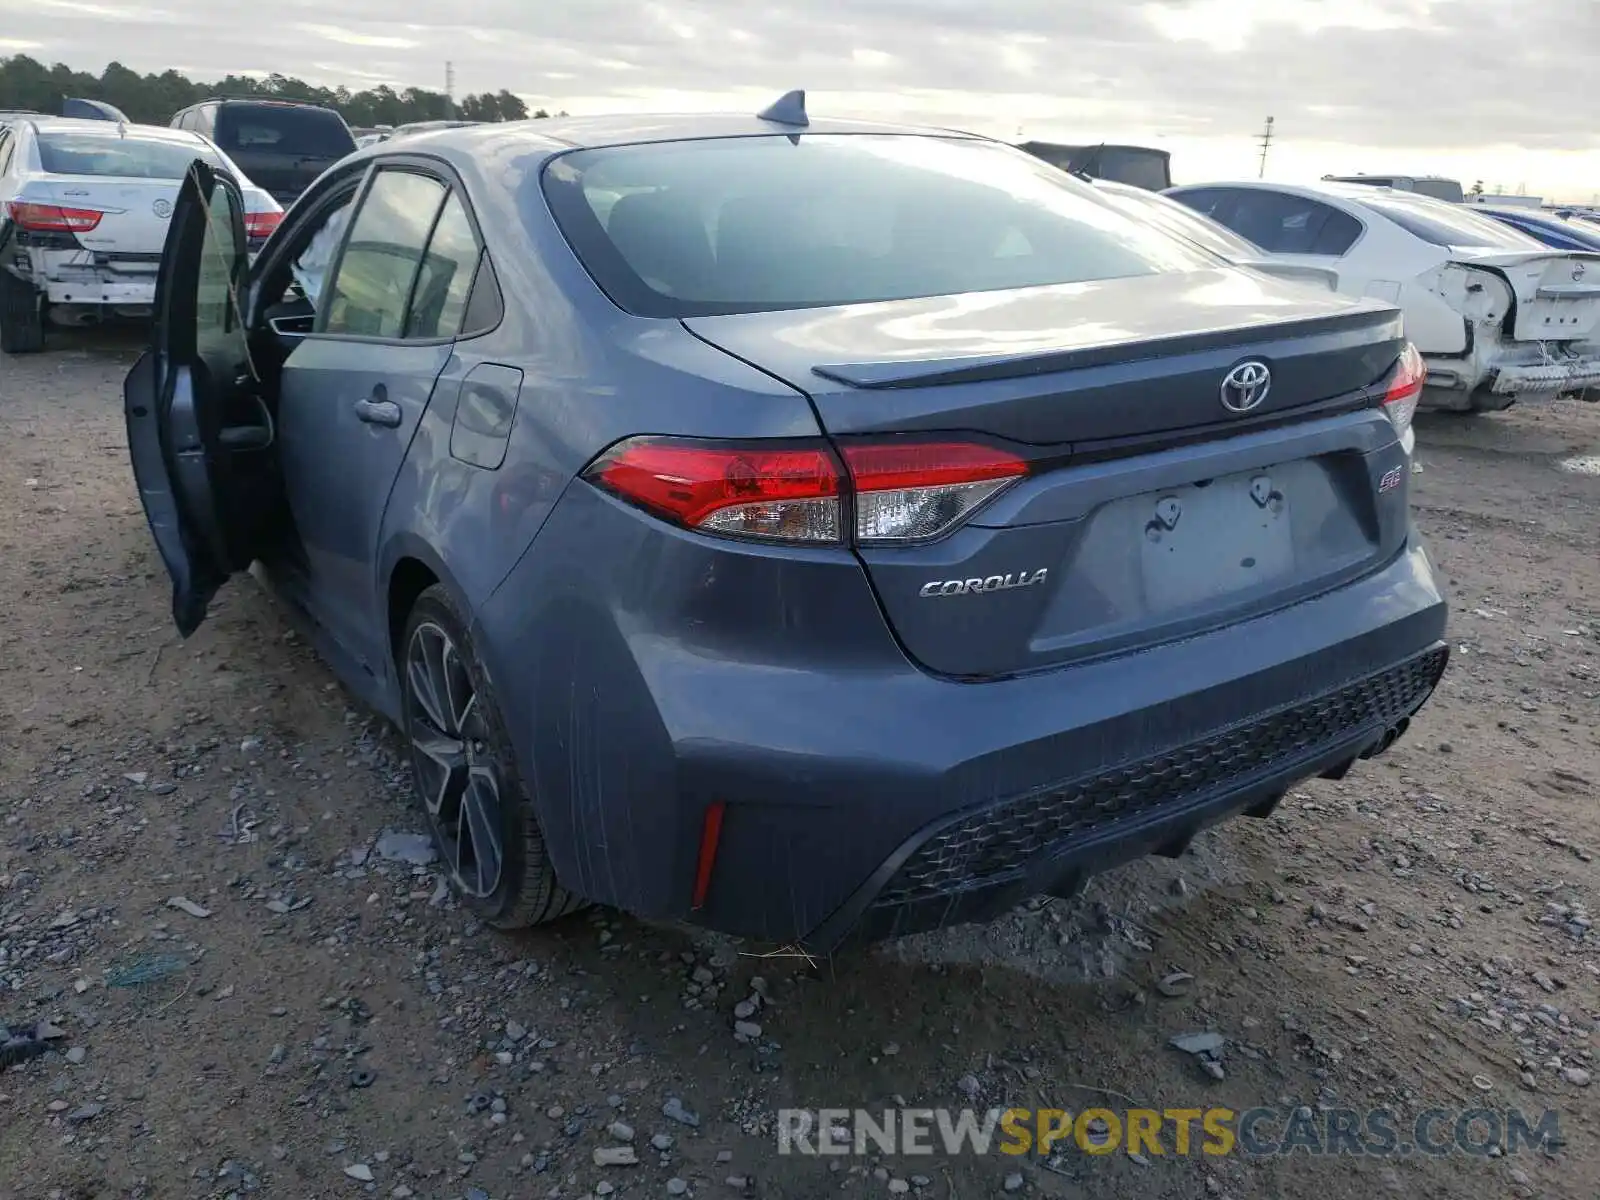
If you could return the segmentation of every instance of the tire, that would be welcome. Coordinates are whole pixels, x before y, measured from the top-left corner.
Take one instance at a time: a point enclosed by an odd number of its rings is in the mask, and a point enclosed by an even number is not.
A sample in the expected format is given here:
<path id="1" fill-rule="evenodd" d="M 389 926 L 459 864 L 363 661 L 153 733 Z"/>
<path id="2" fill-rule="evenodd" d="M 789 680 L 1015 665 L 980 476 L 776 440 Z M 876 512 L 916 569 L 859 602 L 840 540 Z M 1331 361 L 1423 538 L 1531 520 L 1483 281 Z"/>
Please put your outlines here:
<path id="1" fill-rule="evenodd" d="M 44 329 L 41 308 L 37 292 L 31 284 L 0 268 L 0 351 L 12 354 L 39 353 L 44 347 Z"/>
<path id="2" fill-rule="evenodd" d="M 458 897 L 481 921 L 501 930 L 550 922 L 585 908 L 588 903 L 562 887 L 556 878 L 534 810 L 532 796 L 522 778 L 488 678 L 468 635 L 470 623 L 441 585 L 425 590 L 412 608 L 397 655 L 402 691 L 402 728 L 410 746 L 414 788 L 436 848 Z M 498 870 L 491 870 L 486 832 L 498 837 Z"/>

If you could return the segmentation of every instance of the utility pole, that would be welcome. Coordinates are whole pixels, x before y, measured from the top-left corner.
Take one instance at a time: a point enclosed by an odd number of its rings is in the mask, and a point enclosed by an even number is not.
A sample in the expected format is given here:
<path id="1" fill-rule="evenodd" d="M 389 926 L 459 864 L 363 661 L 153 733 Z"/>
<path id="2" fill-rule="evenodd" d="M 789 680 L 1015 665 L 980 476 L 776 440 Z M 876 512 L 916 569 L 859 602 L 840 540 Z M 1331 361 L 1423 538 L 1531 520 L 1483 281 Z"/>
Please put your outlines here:
<path id="1" fill-rule="evenodd" d="M 455 79 L 453 62 L 445 61 L 445 92 L 447 116 L 452 119 L 456 116 L 454 97 L 454 89 Z"/>
<path id="2" fill-rule="evenodd" d="M 1269 115 L 1266 119 L 1263 131 L 1258 137 L 1260 144 L 1260 157 L 1258 177 L 1264 178 L 1268 153 L 1274 134 L 1274 118 Z"/>

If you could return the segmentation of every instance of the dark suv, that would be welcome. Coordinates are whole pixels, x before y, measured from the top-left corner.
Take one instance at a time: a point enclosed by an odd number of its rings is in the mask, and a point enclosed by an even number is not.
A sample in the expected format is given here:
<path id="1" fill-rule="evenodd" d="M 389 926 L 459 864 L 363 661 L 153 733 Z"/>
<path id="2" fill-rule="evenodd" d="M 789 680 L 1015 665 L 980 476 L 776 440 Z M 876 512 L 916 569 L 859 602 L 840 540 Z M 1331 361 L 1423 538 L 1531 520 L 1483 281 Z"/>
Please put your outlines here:
<path id="1" fill-rule="evenodd" d="M 177 112 L 169 125 L 199 133 L 217 144 L 256 185 L 267 191 L 286 208 L 330 165 L 356 150 L 356 140 L 338 112 L 321 106 L 277 100 L 219 98 L 207 100 Z"/>

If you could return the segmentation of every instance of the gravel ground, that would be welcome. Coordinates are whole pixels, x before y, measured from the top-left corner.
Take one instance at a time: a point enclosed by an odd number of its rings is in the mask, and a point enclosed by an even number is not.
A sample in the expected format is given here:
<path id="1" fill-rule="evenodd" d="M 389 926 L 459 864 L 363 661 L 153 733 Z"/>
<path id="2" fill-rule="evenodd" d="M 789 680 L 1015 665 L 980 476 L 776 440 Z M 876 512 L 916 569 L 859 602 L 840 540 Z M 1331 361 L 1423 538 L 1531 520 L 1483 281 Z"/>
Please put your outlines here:
<path id="1" fill-rule="evenodd" d="M 393 733 L 351 701 L 250 580 L 227 587 L 200 633 L 180 644 L 126 461 L 119 399 L 132 338 L 59 338 L 43 357 L 0 360 L 0 672 L 0 1025 L 48 1036 L 49 1052 L 0 1071 L 0 1197 L 312 1197 L 864 1196 L 1263 1197 L 1586 1197 L 1600 1194 L 1592 1031 L 1600 1011 L 1595 905 L 1600 718 L 1600 477 L 1559 465 L 1600 453 L 1600 406 L 1574 405 L 1422 425 L 1418 514 L 1453 593 L 1455 659 L 1438 696 L 1395 750 L 1339 782 L 1304 785 L 1269 820 L 1230 824 L 1179 861 L 1139 863 L 1100 881 L 1082 902 L 1031 906 L 988 928 L 949 931 L 819 964 L 601 911 L 511 937 L 476 927 L 402 835 L 419 831 Z M 1564 1144 L 1545 1153 L 1357 1158 L 1154 1156 L 797 1157 L 776 1153 L 775 1111 L 785 1106 L 1124 1106 L 1132 1100 L 1157 1107 L 1470 1108 L 1557 1110 Z M 1192 1031 L 1222 1035 L 1218 1063 L 1178 1051 L 1168 1039 Z"/>

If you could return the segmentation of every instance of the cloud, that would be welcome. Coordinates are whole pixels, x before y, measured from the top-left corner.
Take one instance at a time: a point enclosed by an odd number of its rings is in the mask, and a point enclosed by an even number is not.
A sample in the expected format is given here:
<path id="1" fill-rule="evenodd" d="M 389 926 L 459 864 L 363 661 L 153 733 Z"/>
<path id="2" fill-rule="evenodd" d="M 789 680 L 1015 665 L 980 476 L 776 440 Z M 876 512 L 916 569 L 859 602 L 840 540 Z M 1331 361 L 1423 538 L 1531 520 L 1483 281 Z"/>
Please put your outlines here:
<path id="1" fill-rule="evenodd" d="M 112 58 L 141 70 L 161 69 L 171 62 L 216 63 L 215 75 L 246 67 L 360 87 L 374 70 L 368 50 L 382 49 L 383 73 L 407 84 L 440 88 L 450 58 L 460 91 L 506 88 L 572 112 L 632 107 L 748 107 L 749 98 L 804 86 L 816 111 L 962 124 L 995 134 L 1151 141 L 1248 165 L 1252 136 L 1273 114 L 1284 158 L 1350 155 L 1369 170 L 1426 170 L 1431 163 L 1477 154 L 1494 159 L 1475 174 L 1555 172 L 1583 193 L 1600 186 L 1600 122 L 1596 122 L 1593 80 L 1600 76 L 1600 5 L 1593 0 L 1546 0 L 1519 6 L 1500 0 L 865 0 L 587 0 L 529 6 L 524 0 L 477 0 L 463 29 L 454 10 L 418 0 L 274 0 L 273 20 L 242 22 L 214 0 L 159 0 L 160 10 L 93 0 L 0 0 L 0 28 L 39 57 L 95 70 Z"/>
<path id="2" fill-rule="evenodd" d="M 413 49 L 422 45 L 418 40 L 373 33 L 364 33 L 336 26 L 318 24 L 300 23 L 295 28 L 328 41 L 350 46 L 391 49 Z M 284 71 L 286 75 L 293 71 Z"/>

